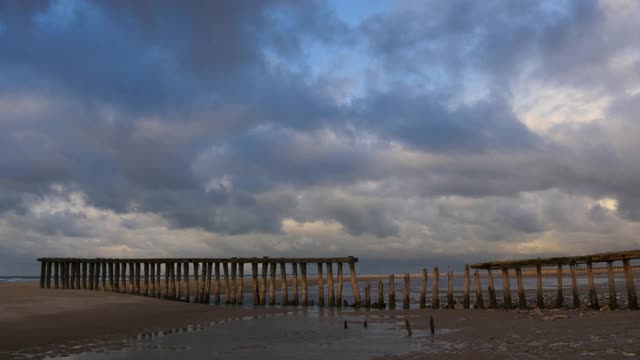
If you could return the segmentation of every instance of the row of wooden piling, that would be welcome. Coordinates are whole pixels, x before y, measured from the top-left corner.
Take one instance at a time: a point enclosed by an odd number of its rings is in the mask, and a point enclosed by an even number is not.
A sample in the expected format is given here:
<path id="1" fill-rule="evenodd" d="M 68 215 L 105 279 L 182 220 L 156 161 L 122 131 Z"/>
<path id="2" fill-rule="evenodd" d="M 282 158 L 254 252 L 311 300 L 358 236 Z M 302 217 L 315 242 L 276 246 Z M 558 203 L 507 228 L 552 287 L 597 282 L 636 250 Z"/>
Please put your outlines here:
<path id="1" fill-rule="evenodd" d="M 307 306 L 313 304 L 308 295 L 307 265 L 316 264 L 319 295 L 318 306 L 343 306 L 343 289 L 344 285 L 343 264 L 348 264 L 355 306 L 360 306 L 362 301 L 357 285 L 355 263 L 359 260 L 355 257 L 337 258 L 266 258 L 195 259 L 116 259 L 42 258 L 37 260 L 41 262 L 40 288 L 50 288 L 98 290 L 125 293 L 198 303 L 211 303 L 211 290 L 213 290 L 213 304 L 221 304 L 221 287 L 224 285 L 224 298 L 226 304 L 244 304 L 244 264 L 251 264 L 251 282 L 254 305 L 276 305 L 276 272 L 279 265 L 281 288 L 281 304 Z M 328 297 L 325 304 L 324 291 L 324 280 L 327 280 Z M 195 287 L 193 297 L 190 287 L 190 269 Z M 334 286 L 333 266 L 337 269 L 337 286 Z M 292 294 L 288 293 L 288 281 L 290 277 L 292 285 Z M 324 278 L 324 268 L 328 272 Z M 127 268 L 129 279 L 127 283 Z M 258 274 L 261 266 L 262 273 Z"/>

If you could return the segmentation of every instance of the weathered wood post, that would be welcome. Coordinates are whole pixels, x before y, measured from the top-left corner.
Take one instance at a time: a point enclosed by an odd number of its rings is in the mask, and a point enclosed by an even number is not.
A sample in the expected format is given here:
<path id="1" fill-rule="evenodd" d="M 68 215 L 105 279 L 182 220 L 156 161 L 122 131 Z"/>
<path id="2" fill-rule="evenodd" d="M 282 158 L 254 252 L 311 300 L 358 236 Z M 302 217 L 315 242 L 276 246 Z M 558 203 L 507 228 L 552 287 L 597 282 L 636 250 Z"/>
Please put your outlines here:
<path id="1" fill-rule="evenodd" d="M 306 267 L 306 262 L 302 262 L 298 265 L 300 265 L 302 293 L 302 305 L 304 306 L 308 306 L 308 293 Z"/>
<path id="2" fill-rule="evenodd" d="M 379 309 L 383 309 L 385 308 L 384 295 L 384 288 L 383 283 L 380 279 L 378 282 L 378 291 L 377 306 Z"/>
<path id="3" fill-rule="evenodd" d="M 193 263 L 194 284 L 194 303 L 198 303 L 200 302 L 199 291 L 199 264 L 196 260 Z"/>
<path id="4" fill-rule="evenodd" d="M 468 265 L 465 265 L 464 274 L 464 278 L 463 299 L 463 308 L 465 309 L 469 309 L 470 305 L 470 278 L 469 269 Z"/>
<path id="5" fill-rule="evenodd" d="M 189 303 L 190 301 L 190 286 L 189 267 L 189 263 L 188 261 L 184 263 L 183 267 L 184 271 L 185 289 L 185 301 Z"/>
<path id="6" fill-rule="evenodd" d="M 541 265 L 537 263 L 536 268 L 536 277 L 537 281 L 536 288 L 536 305 L 539 309 L 543 309 L 544 307 L 544 301 L 542 283 L 542 276 Z"/>
<path id="7" fill-rule="evenodd" d="M 510 284 L 508 270 L 505 266 L 502 269 L 503 281 L 503 285 L 504 301 L 505 309 L 512 309 L 512 304 L 510 288 Z"/>
<path id="8" fill-rule="evenodd" d="M 82 265 L 82 289 L 86 289 L 88 288 L 87 283 L 88 271 L 87 267 L 88 263 L 83 261 L 81 267 Z M 48 275 L 47 279 L 48 284 L 47 287 L 51 286 L 50 285 L 50 277 L 49 279 L 50 271 L 50 263 L 48 263 Z"/>
<path id="9" fill-rule="evenodd" d="M 101 264 L 99 263 L 95 263 L 95 273 L 94 286 L 94 290 L 99 290 L 100 284 L 100 270 Z"/>
<path id="10" fill-rule="evenodd" d="M 480 275 L 478 269 L 475 269 L 474 276 L 475 293 L 476 299 L 476 305 L 475 303 L 476 308 L 480 309 L 484 309 L 484 302 L 482 292 L 480 279 Z"/>
<path id="11" fill-rule="evenodd" d="M 106 262 L 102 262 L 101 280 L 102 286 L 102 291 L 106 291 L 106 278 L 107 268 L 108 266 Z"/>
<path id="12" fill-rule="evenodd" d="M 109 285 L 110 291 L 114 292 L 114 266 L 116 266 L 119 264 L 112 262 L 110 262 L 109 265 Z"/>
<path id="13" fill-rule="evenodd" d="M 81 287 L 81 264 L 80 262 L 76 262 L 75 264 L 76 280 L 75 288 L 78 289 L 82 288 Z"/>
<path id="14" fill-rule="evenodd" d="M 625 278 L 628 296 L 629 309 L 634 310 L 638 310 L 637 296 L 633 279 L 633 274 L 632 269 L 630 265 L 630 261 L 627 259 L 623 259 L 623 267 L 625 275 Z"/>
<path id="15" fill-rule="evenodd" d="M 426 308 L 426 304 L 427 284 L 427 280 L 428 276 L 426 268 L 423 268 L 422 273 L 422 277 L 421 290 L 419 307 L 422 309 Z"/>
<path id="16" fill-rule="evenodd" d="M 258 265 L 255 261 L 251 263 L 252 273 L 252 286 L 253 294 L 252 292 L 253 300 L 253 304 L 255 305 L 259 305 L 260 303 L 259 293 L 258 280 Z"/>
<path id="17" fill-rule="evenodd" d="M 587 265 L 587 273 L 589 290 L 590 304 L 592 309 L 600 309 L 599 305 L 593 277 L 593 273 L 592 262 L 588 260 Z"/>
<path id="18" fill-rule="evenodd" d="M 293 261 L 292 266 L 292 297 L 293 297 L 292 301 L 293 305 L 299 305 L 298 286 L 297 265 L 297 263 Z"/>
<path id="19" fill-rule="evenodd" d="M 618 308 L 617 301 L 616 291 L 615 286 L 615 280 L 614 275 L 613 262 L 611 261 L 607 261 L 608 282 L 609 288 L 609 305 L 610 309 L 615 310 Z"/>
<path id="20" fill-rule="evenodd" d="M 268 262 L 265 260 L 262 264 L 262 274 L 260 293 L 260 304 L 262 305 L 266 305 L 267 282 Z"/>
<path id="21" fill-rule="evenodd" d="M 134 264 L 133 262 L 129 262 L 129 293 L 131 294 L 135 294 L 135 269 Z"/>
<path id="22" fill-rule="evenodd" d="M 41 265 L 40 284 L 40 288 L 45 288 L 45 284 L 46 266 L 46 262 L 45 260 L 41 260 Z"/>
<path id="23" fill-rule="evenodd" d="M 434 309 L 438 309 L 440 307 L 439 292 L 439 269 L 436 265 L 433 269 L 432 293 L 432 301 L 431 301 L 433 310 Z"/>
<path id="24" fill-rule="evenodd" d="M 366 281 L 364 285 L 365 299 L 363 306 L 366 308 L 370 308 L 371 304 L 371 286 L 369 281 Z"/>
<path id="25" fill-rule="evenodd" d="M 409 273 L 405 273 L 404 278 L 403 299 L 403 309 L 409 309 L 410 305 L 410 277 Z"/>
<path id="26" fill-rule="evenodd" d="M 209 304 L 210 300 L 207 296 L 208 290 L 211 284 L 211 269 L 206 261 L 202 261 L 202 275 L 200 293 L 201 303 Z"/>
<path id="27" fill-rule="evenodd" d="M 143 296 L 149 296 L 149 269 L 150 271 L 149 263 L 145 261 L 144 264 L 144 289 Z"/>
<path id="28" fill-rule="evenodd" d="M 487 269 L 488 281 L 489 303 L 489 309 L 493 309 L 497 308 L 497 302 L 495 289 L 493 276 L 492 272 L 490 268 Z"/>
<path id="29" fill-rule="evenodd" d="M 214 266 L 213 262 L 208 261 L 206 262 L 207 270 L 207 274 L 205 288 L 205 302 L 206 304 L 210 304 L 211 300 L 211 292 L 212 278 L 213 266 Z"/>
<path id="30" fill-rule="evenodd" d="M 121 263 L 120 264 L 120 271 L 122 274 L 122 287 L 121 291 L 124 293 L 128 292 L 127 291 L 127 263 L 123 263 L 125 262 Z M 96 264 L 98 269 L 95 270 L 99 270 L 100 264 Z M 96 289 L 97 291 L 97 287 L 96 285 Z"/>
<path id="31" fill-rule="evenodd" d="M 161 278 L 162 274 L 161 269 L 162 262 L 157 262 L 156 265 L 156 291 L 157 291 L 156 295 L 158 298 L 162 298 L 162 288 L 161 283 L 162 285 Z"/>
<path id="32" fill-rule="evenodd" d="M 269 283 L 269 292 L 270 296 L 269 301 L 269 305 L 275 305 L 276 299 L 275 289 L 276 289 L 275 283 L 276 281 L 276 268 L 277 264 L 275 263 L 270 263 L 269 276 L 270 274 Z"/>
<path id="33" fill-rule="evenodd" d="M 523 309 L 527 309 L 527 303 L 524 289 L 523 284 L 522 275 L 522 271 L 520 267 L 516 267 L 516 274 L 518 290 L 519 304 L 519 308 L 525 310 Z"/>
<path id="34" fill-rule="evenodd" d="M 46 288 L 51 288 L 51 278 L 52 262 L 47 260 L 46 265 L 45 284 Z M 86 284 L 86 279 L 85 281 L 85 286 Z"/>
<path id="35" fill-rule="evenodd" d="M 573 307 L 577 309 L 578 308 L 580 307 L 580 300 L 579 296 L 577 283 L 576 274 L 575 264 L 570 264 L 569 267 L 570 267 L 570 271 L 572 288 L 572 293 Z"/>
<path id="36" fill-rule="evenodd" d="M 280 266 L 280 271 L 281 291 L 282 303 L 283 305 L 287 305 L 289 304 L 288 295 L 288 289 L 286 273 L 286 265 L 283 261 L 279 264 Z"/>
<path id="37" fill-rule="evenodd" d="M 318 298 L 318 304 L 319 306 L 323 306 L 325 305 L 323 277 L 323 266 L 321 262 L 317 263 L 317 276 Z"/>
<path id="38" fill-rule="evenodd" d="M 558 286 L 557 294 L 556 307 L 560 309 L 563 305 L 564 300 L 563 295 L 563 281 L 562 264 L 558 264 L 557 275 L 557 288 Z"/>
<path id="39" fill-rule="evenodd" d="M 76 275 L 76 264 L 75 262 L 71 262 L 70 265 L 70 273 L 71 271 L 70 280 L 70 289 L 75 289 Z M 43 278 L 42 280 L 44 280 Z"/>
<path id="40" fill-rule="evenodd" d="M 353 257 L 350 257 L 349 265 L 351 281 L 352 289 L 353 294 L 355 302 L 354 306 L 358 307 L 359 306 L 360 306 L 362 301 L 357 283 L 357 278 L 355 268 L 355 262 Z"/>
<path id="41" fill-rule="evenodd" d="M 59 288 L 59 270 L 60 264 L 59 262 L 55 262 L 54 265 L 54 288 L 57 289 Z"/>
<path id="42" fill-rule="evenodd" d="M 344 306 L 343 305 L 343 301 L 342 296 L 344 282 L 343 275 L 343 266 L 342 262 L 336 263 L 337 267 L 337 284 L 336 305 L 340 307 Z"/>
<path id="43" fill-rule="evenodd" d="M 237 264 L 238 268 L 238 286 L 237 290 L 238 292 L 237 299 L 237 303 L 239 304 L 243 304 L 244 298 L 244 263 L 240 262 Z"/>
<path id="44" fill-rule="evenodd" d="M 455 309 L 455 301 L 453 291 L 453 271 L 449 268 L 448 267 L 447 274 L 447 308 L 450 309 Z"/>
<path id="45" fill-rule="evenodd" d="M 169 299 L 171 298 L 171 294 L 170 279 L 171 278 L 170 263 L 166 262 L 164 263 L 165 267 L 164 283 L 165 293 L 164 297 L 165 299 Z"/>
<path id="46" fill-rule="evenodd" d="M 328 304 L 331 308 L 335 306 L 335 297 L 333 281 L 333 264 L 329 262 L 326 264 L 327 268 L 327 276 L 328 298 Z"/>
<path id="47" fill-rule="evenodd" d="M 396 309 L 396 305 L 395 284 L 395 277 L 392 273 L 389 277 L 389 309 L 394 310 Z"/>
<path id="48" fill-rule="evenodd" d="M 235 261 L 230 263 L 231 269 L 231 303 L 236 305 L 237 301 L 237 281 L 236 277 L 237 273 L 237 264 Z"/>
<path id="49" fill-rule="evenodd" d="M 221 300 L 220 295 L 221 286 L 220 273 L 220 262 L 216 261 L 214 265 L 214 270 L 215 274 L 214 275 L 214 304 L 220 304 Z M 258 298 L 257 296 L 254 300 Z M 256 266 L 257 268 L 257 263 Z"/>
<path id="50" fill-rule="evenodd" d="M 177 295 L 176 297 L 178 301 L 182 301 L 182 291 L 183 287 L 182 272 L 182 263 L 177 261 L 176 266 L 176 279 L 177 285 L 176 283 L 177 289 Z"/>
<path id="51" fill-rule="evenodd" d="M 138 295 L 138 297 L 141 293 L 140 285 L 140 281 L 141 273 L 140 275 L 141 270 L 141 266 L 140 262 L 136 262 L 135 265 L 135 283 L 136 295 Z"/>
<path id="52" fill-rule="evenodd" d="M 170 273 L 171 279 L 170 277 L 171 294 L 170 298 L 174 300 L 179 298 L 177 297 L 176 276 L 176 264 L 179 268 L 179 263 L 177 264 L 172 261 L 169 265 L 170 269 Z M 139 283 L 137 277 L 136 279 L 136 293 L 138 293 L 138 285 Z M 136 266 L 136 274 L 137 272 L 138 268 Z"/>
<path id="53" fill-rule="evenodd" d="M 96 263 L 93 261 L 89 263 L 89 284 L 90 290 L 96 290 L 97 288 L 97 284 L 95 272 L 96 272 Z"/>
<path id="54" fill-rule="evenodd" d="M 149 292 L 149 296 L 154 297 L 156 297 L 156 284 L 155 267 L 156 269 L 155 263 L 149 263 L 149 277 L 150 282 L 149 287 L 150 287 Z"/>

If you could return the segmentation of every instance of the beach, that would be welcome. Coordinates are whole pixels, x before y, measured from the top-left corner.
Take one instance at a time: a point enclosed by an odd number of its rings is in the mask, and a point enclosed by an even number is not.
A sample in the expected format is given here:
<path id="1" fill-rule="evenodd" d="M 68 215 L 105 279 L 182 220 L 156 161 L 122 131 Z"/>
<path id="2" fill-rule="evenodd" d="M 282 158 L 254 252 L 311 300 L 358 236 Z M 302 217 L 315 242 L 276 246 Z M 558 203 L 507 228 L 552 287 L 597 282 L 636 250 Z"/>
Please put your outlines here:
<path id="1" fill-rule="evenodd" d="M 173 351 L 176 357 L 192 354 L 196 356 L 216 354 L 215 358 L 321 358 L 332 354 L 346 358 L 379 358 L 420 359 L 430 356 L 441 358 L 538 358 L 543 356 L 554 358 L 609 358 L 634 357 L 640 354 L 640 329 L 636 326 L 640 318 L 640 311 L 529 310 L 525 311 L 485 310 L 378 310 L 370 309 L 306 308 L 289 306 L 261 307 L 224 305 L 210 306 L 98 291 L 39 289 L 36 283 L 0 284 L 0 356 L 4 358 L 38 358 L 64 356 L 86 359 L 127 358 L 163 358 Z M 430 317 L 434 317 L 435 333 L 432 338 L 429 328 Z M 408 336 L 405 319 L 409 321 L 413 334 Z M 364 328 L 365 319 L 369 327 Z"/>

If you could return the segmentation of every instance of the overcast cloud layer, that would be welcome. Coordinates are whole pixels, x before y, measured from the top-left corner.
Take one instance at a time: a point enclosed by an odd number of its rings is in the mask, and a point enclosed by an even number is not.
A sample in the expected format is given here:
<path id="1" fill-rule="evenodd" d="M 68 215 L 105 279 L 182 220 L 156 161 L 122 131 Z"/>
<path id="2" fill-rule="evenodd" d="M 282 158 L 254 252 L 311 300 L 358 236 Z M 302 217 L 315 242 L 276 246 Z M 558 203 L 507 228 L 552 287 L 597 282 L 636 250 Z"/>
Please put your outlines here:
<path id="1" fill-rule="evenodd" d="M 634 0 L 516 1 L 396 1 L 372 10 L 347 2 L 242 0 L 236 1 L 8 1 L 0 2 L 0 275 L 37 272 L 36 256 L 359 256 L 366 271 L 415 270 L 406 266 L 458 265 L 467 261 L 632 249 L 640 247 L 640 118 L 640 3 Z M 385 269 L 372 268 L 370 259 L 385 259 Z"/>

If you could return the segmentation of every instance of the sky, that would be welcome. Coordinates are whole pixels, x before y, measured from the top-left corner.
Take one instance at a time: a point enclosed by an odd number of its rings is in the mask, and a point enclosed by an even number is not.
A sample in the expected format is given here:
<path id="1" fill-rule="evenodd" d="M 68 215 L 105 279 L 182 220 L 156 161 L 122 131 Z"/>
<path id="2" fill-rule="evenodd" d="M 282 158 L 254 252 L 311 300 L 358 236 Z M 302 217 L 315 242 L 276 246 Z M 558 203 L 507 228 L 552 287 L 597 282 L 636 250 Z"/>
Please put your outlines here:
<path id="1" fill-rule="evenodd" d="M 280 0 L 195 1 L 7 1 L 0 2 L 0 275 L 38 273 L 37 257 L 201 257 L 264 256 L 279 257 L 356 256 L 366 272 L 411 271 L 480 261 L 640 249 L 640 119 L 640 2 L 633 0 L 516 1 L 504 0 L 292 1 Z"/>

